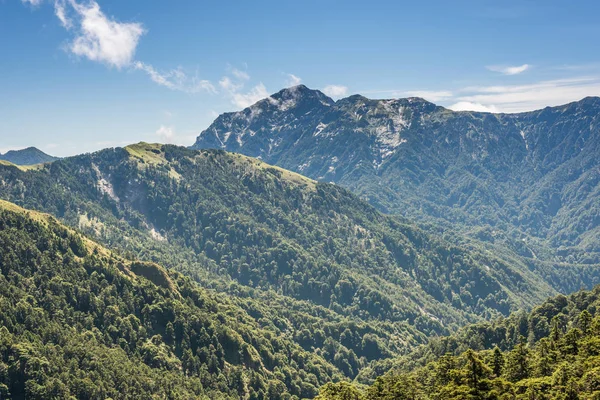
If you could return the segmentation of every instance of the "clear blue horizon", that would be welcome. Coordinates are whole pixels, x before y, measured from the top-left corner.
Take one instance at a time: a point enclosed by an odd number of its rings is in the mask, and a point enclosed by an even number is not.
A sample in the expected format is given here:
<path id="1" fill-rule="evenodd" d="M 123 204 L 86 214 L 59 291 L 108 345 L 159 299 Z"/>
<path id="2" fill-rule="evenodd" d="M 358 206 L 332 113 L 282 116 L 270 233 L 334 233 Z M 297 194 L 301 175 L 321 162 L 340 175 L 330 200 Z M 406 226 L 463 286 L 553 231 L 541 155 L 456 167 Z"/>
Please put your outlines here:
<path id="1" fill-rule="evenodd" d="M 142 141 L 191 145 L 198 133 L 207 127 L 218 114 L 243 108 L 279 89 L 301 83 L 337 98 L 357 93 L 373 98 L 419 96 L 450 109 L 501 112 L 527 111 L 600 95 L 600 27 L 598 2 L 530 1 L 440 1 L 408 3 L 388 1 L 306 1 L 301 3 L 276 1 L 238 2 L 154 1 L 0 0 L 0 118 L 2 122 L 0 151 L 35 146 L 51 154 L 64 156 Z"/>

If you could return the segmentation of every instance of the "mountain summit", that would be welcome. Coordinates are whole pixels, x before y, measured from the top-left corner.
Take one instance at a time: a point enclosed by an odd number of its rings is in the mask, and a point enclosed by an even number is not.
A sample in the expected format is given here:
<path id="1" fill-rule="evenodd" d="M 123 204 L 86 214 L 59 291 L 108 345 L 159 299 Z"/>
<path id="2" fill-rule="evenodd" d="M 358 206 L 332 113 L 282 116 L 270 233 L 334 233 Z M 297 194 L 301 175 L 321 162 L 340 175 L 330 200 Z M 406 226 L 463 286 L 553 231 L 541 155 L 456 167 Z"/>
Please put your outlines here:
<path id="1" fill-rule="evenodd" d="M 32 165 L 50 162 L 57 160 L 58 158 L 49 155 L 34 147 L 30 147 L 20 150 L 11 150 L 4 154 L 0 154 L 0 160 L 7 161 L 12 163 L 16 165 Z"/>
<path id="2" fill-rule="evenodd" d="M 203 143 L 200 147 L 196 142 L 196 147 L 225 148 L 234 151 L 240 151 L 242 147 L 252 149 L 251 152 L 263 158 L 268 158 L 269 153 L 280 145 L 283 140 L 277 136 L 277 132 L 284 132 L 288 137 L 293 136 L 296 128 L 301 129 L 314 123 L 313 119 L 321 115 L 335 104 L 333 100 L 318 90 L 312 90 L 303 85 L 300 85 L 284 89 L 270 96 L 239 112 L 226 113 L 218 117 L 216 121 L 202 134 Z"/>
<path id="3" fill-rule="evenodd" d="M 193 148 L 219 148 L 242 153 L 303 174 L 317 180 L 337 183 L 350 189 L 383 211 L 401 214 L 425 221 L 451 226 L 500 228 L 515 238 L 541 243 L 551 249 L 552 256 L 567 261 L 600 262 L 599 196 L 600 184 L 600 97 L 590 97 L 566 105 L 518 114 L 497 114 L 465 111 L 455 112 L 418 98 L 373 100 L 356 94 L 335 102 L 318 91 L 298 87 L 284 90 L 240 112 L 225 114 L 199 135 Z M 289 93 L 297 93 L 293 104 L 311 104 L 305 107 L 281 107 L 280 97 L 293 98 Z"/>

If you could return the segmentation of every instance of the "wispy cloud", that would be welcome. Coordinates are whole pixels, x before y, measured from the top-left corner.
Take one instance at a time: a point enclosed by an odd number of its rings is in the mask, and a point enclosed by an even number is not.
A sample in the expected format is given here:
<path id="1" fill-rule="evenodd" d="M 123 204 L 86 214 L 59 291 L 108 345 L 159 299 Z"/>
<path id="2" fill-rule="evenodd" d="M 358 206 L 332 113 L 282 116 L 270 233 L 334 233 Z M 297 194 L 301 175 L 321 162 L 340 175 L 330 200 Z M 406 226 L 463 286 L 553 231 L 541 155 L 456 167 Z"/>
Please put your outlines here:
<path id="1" fill-rule="evenodd" d="M 244 108 L 248 107 L 262 99 L 268 97 L 269 94 L 265 86 L 262 82 L 256 85 L 249 90 L 245 90 L 246 84 L 250 79 L 249 73 L 245 72 L 230 66 L 228 68 L 230 75 L 223 76 L 219 82 L 219 86 L 225 95 L 236 108 Z"/>
<path id="2" fill-rule="evenodd" d="M 41 4 L 45 0 L 20 0 L 25 4 L 29 4 L 33 6 L 37 6 Z"/>
<path id="3" fill-rule="evenodd" d="M 230 68 L 231 70 L 231 74 L 236 78 L 242 81 L 248 81 L 250 78 L 249 74 L 245 71 L 240 70 L 236 68 Z"/>
<path id="4" fill-rule="evenodd" d="M 73 23 L 71 19 L 67 15 L 67 9 L 65 0 L 56 0 L 54 5 L 56 17 L 60 20 L 62 26 L 68 30 L 69 30 L 73 27 Z"/>
<path id="5" fill-rule="evenodd" d="M 160 142 L 163 143 L 169 144 L 173 144 L 176 136 L 174 128 L 162 125 L 161 125 L 157 131 L 156 132 L 156 136 L 158 136 Z"/>
<path id="6" fill-rule="evenodd" d="M 580 71 L 578 72 L 585 71 L 600 70 L 600 63 L 598 62 L 592 63 L 594 62 L 590 63 L 576 64 L 566 64 L 553 67 L 554 70 L 571 71 Z"/>
<path id="7" fill-rule="evenodd" d="M 452 109 L 459 110 L 487 108 L 493 112 L 505 112 L 509 113 L 535 110 L 550 106 L 560 105 L 581 99 L 588 96 L 598 96 L 600 92 L 600 77 L 578 77 L 573 78 L 543 81 L 525 85 L 468 87 L 461 90 L 462 94 L 454 99 L 455 103 L 448 107 Z"/>
<path id="8" fill-rule="evenodd" d="M 327 85 L 322 89 L 323 93 L 330 97 L 342 97 L 348 94 L 348 89 L 346 86 L 338 85 Z"/>
<path id="9" fill-rule="evenodd" d="M 439 91 L 421 90 L 423 91 L 410 91 L 404 92 L 406 96 L 415 97 L 420 97 L 431 102 L 436 102 L 446 100 L 453 96 L 453 92 L 443 90 Z"/>
<path id="10" fill-rule="evenodd" d="M 486 68 L 491 71 L 500 73 L 506 75 L 515 75 L 520 74 L 531 68 L 532 67 L 528 64 L 522 64 L 524 65 L 516 66 L 506 66 L 501 65 L 487 66 Z"/>
<path id="11" fill-rule="evenodd" d="M 288 78 L 286 82 L 286 86 L 289 87 L 297 86 L 298 85 L 302 83 L 302 79 L 299 77 L 293 74 L 287 74 Z"/>
<path id="12" fill-rule="evenodd" d="M 245 83 L 239 82 L 234 82 L 231 78 L 227 76 L 223 76 L 221 80 L 219 82 L 219 86 L 224 90 L 229 93 L 237 92 L 239 90 L 243 88 L 244 84 Z"/>
<path id="13" fill-rule="evenodd" d="M 584 76 L 534 82 L 528 84 L 512 85 L 499 85 L 473 86 L 461 88 L 452 91 L 446 90 L 415 90 L 411 91 L 391 90 L 385 90 L 363 91 L 362 94 L 379 96 L 406 97 L 411 96 L 422 97 L 429 101 L 439 104 L 456 111 L 475 111 L 499 113 L 511 113 L 529 111 L 543 108 L 547 106 L 556 106 L 579 100 L 588 96 L 600 96 L 600 75 L 597 76 Z"/>
<path id="14" fill-rule="evenodd" d="M 238 92 L 233 94 L 232 99 L 232 103 L 239 108 L 244 108 L 248 107 L 262 99 L 263 99 L 269 96 L 269 94 L 264 84 L 260 83 L 255 86 L 249 91 L 244 93 Z"/>
<path id="15" fill-rule="evenodd" d="M 216 89 L 210 81 L 201 79 L 196 76 L 191 76 L 185 72 L 181 67 L 167 71 L 161 72 L 155 69 L 153 66 L 138 61 L 133 64 L 133 68 L 144 72 L 156 83 L 169 89 L 183 92 L 193 94 L 201 92 L 216 93 Z"/>
<path id="16" fill-rule="evenodd" d="M 148 75 L 153 82 L 170 89 L 192 94 L 202 92 L 216 93 L 216 89 L 210 81 L 198 78 L 198 74 L 189 74 L 180 67 L 164 71 L 160 71 L 150 64 L 135 60 L 135 54 L 139 43 L 146 30 L 142 24 L 137 22 L 119 22 L 104 13 L 97 2 L 93 0 L 81 3 L 74 0 L 46 0 L 54 6 L 55 14 L 64 28 L 72 34 L 72 40 L 64 47 L 68 52 L 87 59 L 120 69 L 125 67 L 144 72 Z M 44 0 L 20 0 L 24 3 L 38 6 L 46 1 Z M 245 72 L 233 69 L 232 73 L 241 79 L 247 79 Z"/>

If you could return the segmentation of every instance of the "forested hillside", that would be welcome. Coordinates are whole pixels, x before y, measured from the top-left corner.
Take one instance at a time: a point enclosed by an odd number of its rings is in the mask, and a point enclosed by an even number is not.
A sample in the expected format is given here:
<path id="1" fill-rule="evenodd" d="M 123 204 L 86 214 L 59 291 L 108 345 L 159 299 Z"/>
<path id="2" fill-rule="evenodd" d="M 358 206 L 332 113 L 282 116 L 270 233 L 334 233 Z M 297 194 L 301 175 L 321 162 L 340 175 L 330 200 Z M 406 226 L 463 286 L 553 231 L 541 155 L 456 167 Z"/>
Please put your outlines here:
<path id="1" fill-rule="evenodd" d="M 401 218 L 385 216 L 340 187 L 319 183 L 243 156 L 217 151 L 195 151 L 175 146 L 140 144 L 56 161 L 39 169 L 25 171 L 10 165 L 0 167 L 0 197 L 32 209 L 49 212 L 128 258 L 156 262 L 193 278 L 203 286 L 216 289 L 257 319 L 261 327 L 279 330 L 304 349 L 322 358 L 352 379 L 372 361 L 390 359 L 404 353 L 433 335 L 449 333 L 467 323 L 504 315 L 519 308 L 531 306 L 560 291 L 572 291 L 598 282 L 598 267 L 533 263 L 495 253 L 472 242 L 460 246 L 430 235 Z"/>
<path id="2" fill-rule="evenodd" d="M 334 101 L 320 92 L 301 85 L 279 92 L 239 112 L 223 114 L 207 129 L 200 134 L 193 148 L 218 148 L 242 153 L 325 182 L 334 182 L 346 187 L 383 211 L 437 224 L 489 242 L 498 242 L 529 258 L 564 262 L 595 263 L 600 262 L 600 162 L 600 97 L 590 97 L 567 105 L 519 114 L 496 114 L 476 112 L 455 112 L 418 98 L 374 100 L 357 95 Z"/>
<path id="3" fill-rule="evenodd" d="M 178 399 L 201 398 L 228 398 L 269 399 L 313 397 L 318 386 L 328 381 L 341 378 L 342 374 L 321 357 L 306 351 L 275 327 L 265 327 L 240 307 L 213 291 L 203 289 L 190 279 L 153 263 L 125 259 L 96 244 L 65 227 L 49 216 L 22 209 L 0 200 L 0 368 L 0 397 L 18 399 L 112 398 L 117 399 L 163 398 Z"/>
<path id="4" fill-rule="evenodd" d="M 397 361 L 396 365 L 377 379 L 366 389 L 346 383 L 330 383 L 324 386 L 317 398 L 322 400 L 361 399 L 369 400 L 390 399 L 398 400 L 459 399 L 597 399 L 600 394 L 600 286 L 591 291 L 581 291 L 567 297 L 562 295 L 548 300 L 528 314 L 523 312 L 493 323 L 484 323 L 467 327 L 455 335 L 434 341 L 412 354 Z"/>

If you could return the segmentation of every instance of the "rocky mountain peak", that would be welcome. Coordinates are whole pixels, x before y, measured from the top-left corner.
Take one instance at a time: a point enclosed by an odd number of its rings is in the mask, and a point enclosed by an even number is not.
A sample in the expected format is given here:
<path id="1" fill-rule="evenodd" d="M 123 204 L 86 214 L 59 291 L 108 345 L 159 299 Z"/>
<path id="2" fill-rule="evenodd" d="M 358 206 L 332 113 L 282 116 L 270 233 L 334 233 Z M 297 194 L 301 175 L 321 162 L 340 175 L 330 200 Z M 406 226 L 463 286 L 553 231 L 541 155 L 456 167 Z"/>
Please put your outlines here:
<path id="1" fill-rule="evenodd" d="M 260 101 L 259 103 L 272 105 L 279 111 L 283 112 L 294 109 L 307 110 L 312 107 L 327 106 L 331 106 L 335 104 L 333 100 L 320 91 L 311 89 L 310 89 L 303 84 L 283 89 L 269 97 Z"/>

